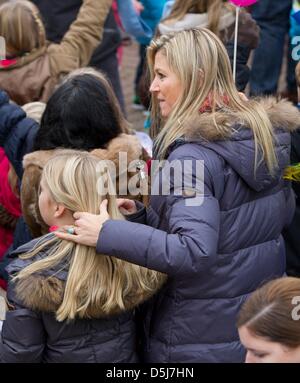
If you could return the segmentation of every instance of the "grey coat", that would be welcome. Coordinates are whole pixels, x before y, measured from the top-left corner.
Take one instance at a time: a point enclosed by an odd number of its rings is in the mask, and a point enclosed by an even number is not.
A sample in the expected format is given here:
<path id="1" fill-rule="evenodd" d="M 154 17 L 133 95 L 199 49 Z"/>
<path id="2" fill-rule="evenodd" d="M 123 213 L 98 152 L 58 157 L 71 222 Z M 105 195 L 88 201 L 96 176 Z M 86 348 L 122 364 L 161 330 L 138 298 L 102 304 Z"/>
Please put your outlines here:
<path id="1" fill-rule="evenodd" d="M 144 357 L 146 362 L 243 362 L 246 353 L 239 341 L 236 325 L 236 318 L 242 304 L 248 295 L 269 279 L 282 276 L 285 270 L 285 252 L 281 231 L 291 220 L 294 210 L 294 197 L 289 183 L 283 180 L 283 170 L 289 164 L 290 146 L 290 131 L 300 126 L 299 111 L 289 103 L 267 99 L 261 101 L 274 127 L 277 155 L 279 166 L 274 177 L 270 175 L 264 162 L 260 163 L 254 176 L 255 151 L 252 131 L 238 121 L 235 116 L 222 113 L 217 114 L 217 124 L 229 124 L 233 127 L 231 136 L 225 138 L 215 132 L 211 115 L 204 113 L 197 124 L 189 124 L 186 130 L 185 139 L 177 142 L 170 148 L 168 160 L 182 162 L 188 159 L 193 163 L 192 178 L 196 180 L 196 161 L 204 160 L 204 201 L 197 206 L 187 206 L 186 201 L 192 198 L 197 188 L 184 190 L 181 195 L 176 195 L 174 187 L 169 196 L 159 195 L 152 196 L 148 210 L 142 209 L 130 219 L 137 222 L 106 221 L 100 233 L 97 246 L 99 252 L 115 256 L 168 274 L 168 281 L 157 297 L 147 304 L 144 325 L 145 330 Z M 177 180 L 171 177 L 172 185 Z"/>

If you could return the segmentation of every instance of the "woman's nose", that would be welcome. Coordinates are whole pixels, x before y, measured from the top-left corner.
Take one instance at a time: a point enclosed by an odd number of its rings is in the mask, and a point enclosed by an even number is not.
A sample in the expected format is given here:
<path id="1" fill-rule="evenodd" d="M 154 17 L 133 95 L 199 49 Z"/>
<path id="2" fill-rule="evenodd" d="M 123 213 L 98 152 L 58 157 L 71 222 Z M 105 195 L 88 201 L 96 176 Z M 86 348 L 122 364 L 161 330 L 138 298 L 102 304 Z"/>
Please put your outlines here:
<path id="1" fill-rule="evenodd" d="M 151 91 L 149 92 L 158 92 L 159 90 L 158 84 L 156 80 L 157 79 L 154 79 L 150 86 L 149 90 Z"/>

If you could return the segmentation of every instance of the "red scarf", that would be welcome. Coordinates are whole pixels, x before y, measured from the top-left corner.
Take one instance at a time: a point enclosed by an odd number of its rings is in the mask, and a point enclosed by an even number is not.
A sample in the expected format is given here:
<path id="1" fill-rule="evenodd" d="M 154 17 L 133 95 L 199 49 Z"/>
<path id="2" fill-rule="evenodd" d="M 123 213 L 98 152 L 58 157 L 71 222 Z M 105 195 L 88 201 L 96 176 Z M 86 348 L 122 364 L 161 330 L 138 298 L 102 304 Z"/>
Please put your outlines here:
<path id="1" fill-rule="evenodd" d="M 213 102 L 212 95 L 210 92 L 209 94 L 206 98 L 202 105 L 199 109 L 200 114 L 201 113 L 210 112 L 212 111 L 212 106 Z M 229 101 L 229 97 L 226 95 L 221 97 L 222 102 L 224 105 L 228 105 L 230 100 Z M 216 104 L 217 109 L 221 106 L 217 104 Z"/>

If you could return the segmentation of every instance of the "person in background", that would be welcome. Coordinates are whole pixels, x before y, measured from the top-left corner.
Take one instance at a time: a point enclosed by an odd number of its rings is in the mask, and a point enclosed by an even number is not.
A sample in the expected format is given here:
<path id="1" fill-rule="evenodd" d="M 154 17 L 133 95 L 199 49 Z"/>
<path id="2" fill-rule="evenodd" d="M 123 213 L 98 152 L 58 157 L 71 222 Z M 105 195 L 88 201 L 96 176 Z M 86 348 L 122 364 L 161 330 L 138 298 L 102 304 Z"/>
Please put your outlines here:
<path id="1" fill-rule="evenodd" d="M 111 8 L 104 25 L 103 38 L 101 43 L 95 50 L 89 65 L 102 71 L 108 78 L 113 88 L 121 107 L 122 111 L 125 113 L 124 97 L 119 72 L 119 64 L 117 56 L 117 52 L 121 44 L 121 34 L 114 16 L 113 10 Z M 51 42 L 59 43 L 69 27 L 75 19 L 83 0 L 68 0 L 63 2 L 56 0 L 52 1 L 50 6 L 49 1 L 41 0 L 32 0 L 38 7 L 45 21 L 47 37 Z M 133 0 L 117 0 L 114 5 L 125 32 L 136 38 L 152 38 L 152 29 L 139 17 L 138 12 L 142 10 L 141 4 L 137 2 L 133 3 Z M 134 7 L 135 4 L 138 10 Z"/>
<path id="2" fill-rule="evenodd" d="M 231 63 L 233 63 L 234 51 L 234 26 L 235 19 L 233 6 L 221 0 L 190 0 L 184 1 L 178 0 L 166 3 L 164 12 L 164 16 L 158 26 L 156 34 L 157 36 L 191 28 L 208 28 L 218 35 L 222 40 L 225 45 L 230 58 Z M 250 70 L 247 64 L 250 56 L 251 51 L 257 47 L 259 40 L 259 28 L 254 20 L 249 13 L 242 11 L 239 18 L 239 27 L 237 57 L 236 84 L 239 91 L 244 91 L 249 80 L 250 74 Z M 150 104 L 149 83 L 149 73 L 145 70 L 139 85 L 139 93 L 142 104 L 148 109 Z"/>
<path id="3" fill-rule="evenodd" d="M 300 363 L 300 279 L 296 278 L 288 277 L 273 280 L 267 283 L 254 292 L 244 303 L 238 316 L 237 324 L 241 341 L 247 352 L 245 361 L 248 363 Z"/>
<path id="4" fill-rule="evenodd" d="M 140 80 L 141 82 L 142 78 L 146 61 L 146 49 L 155 33 L 156 27 L 161 18 L 163 10 L 166 0 L 142 0 L 139 2 L 143 5 L 143 10 L 141 11 L 140 16 L 146 24 L 150 27 L 152 31 L 152 35 L 149 37 L 142 37 L 136 38 L 140 46 L 139 50 L 139 54 L 140 60 L 137 69 L 135 79 L 135 93 L 133 101 L 133 107 L 140 109 L 144 109 L 140 99 L 139 92 Z"/>
<path id="5" fill-rule="evenodd" d="M 80 67 L 85 67 L 89 62 L 94 50 L 101 39 L 103 31 L 103 25 L 110 7 L 112 0 L 84 0 L 76 19 L 71 25 L 60 44 L 47 44 L 45 28 L 37 7 L 29 1 L 18 1 L 6 2 L 0 6 L 0 35 L 4 37 L 6 41 L 7 60 L 0 61 L 0 89 L 7 91 L 11 99 L 20 105 L 36 101 L 47 102 L 60 80 L 61 76 L 67 74 Z"/>
<path id="6" fill-rule="evenodd" d="M 300 242 L 299 238 L 300 222 L 300 198 L 299 169 L 298 171 L 298 177 L 292 177 L 292 185 L 294 192 L 296 196 L 296 208 L 294 216 L 292 221 L 290 225 L 285 229 L 283 233 L 285 241 L 286 247 L 286 271 L 287 275 L 300 278 Z M 292 132 L 291 137 L 291 164 L 298 168 L 300 161 L 300 132 L 298 128 L 296 131 Z M 295 73 L 296 77 L 298 93 L 298 111 L 300 108 L 300 62 L 298 62 Z M 300 128 L 300 125 L 297 127 Z"/>
<path id="7" fill-rule="evenodd" d="M 282 63 L 284 55 L 284 48 L 290 25 L 290 15 L 292 4 L 292 0 L 279 1 L 267 0 L 256 2 L 251 8 L 252 15 L 258 24 L 261 31 L 260 38 L 260 42 L 254 53 L 250 81 L 250 92 L 252 96 L 267 95 L 273 95 L 277 94 L 278 84 L 279 78 L 281 73 Z M 287 73 L 287 91 L 282 95 L 297 104 L 297 97 L 295 77 L 295 62 L 292 58 L 291 52 L 293 47 L 289 42 L 288 46 L 287 57 L 288 66 Z"/>
<path id="8" fill-rule="evenodd" d="M 188 0 L 183 2 L 179 0 L 167 2 L 163 18 L 158 26 L 159 35 L 191 28 L 208 28 L 220 38 L 226 47 L 231 61 L 233 61 L 234 42 L 235 8 L 226 1 L 220 0 Z M 242 10 L 240 13 L 239 24 L 237 66 L 237 72 L 236 83 L 237 87 L 240 91 L 244 91 L 249 79 L 250 71 L 247 65 L 251 51 L 257 47 L 259 42 L 259 28 L 255 21 L 250 14 Z"/>
<path id="9" fill-rule="evenodd" d="M 18 219 L 21 214 L 21 208 L 18 187 L 18 179 L 6 156 L 3 148 L 0 148 L 0 264 L 5 253 L 13 242 L 13 235 Z M 0 277 L 0 288 L 6 290 L 6 281 Z"/>

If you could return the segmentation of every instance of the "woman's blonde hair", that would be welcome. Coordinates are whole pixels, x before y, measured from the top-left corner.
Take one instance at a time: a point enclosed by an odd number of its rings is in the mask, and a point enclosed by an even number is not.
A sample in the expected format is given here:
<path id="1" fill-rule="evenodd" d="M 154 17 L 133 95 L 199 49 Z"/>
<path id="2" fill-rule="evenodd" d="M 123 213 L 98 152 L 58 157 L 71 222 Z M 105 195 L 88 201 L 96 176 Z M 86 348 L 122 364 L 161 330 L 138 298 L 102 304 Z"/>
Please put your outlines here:
<path id="1" fill-rule="evenodd" d="M 168 17 L 163 20 L 163 22 L 170 21 L 175 22 L 180 20 L 184 18 L 187 13 L 194 13 L 199 14 L 208 13 L 208 29 L 215 33 L 215 34 L 219 35 L 219 24 L 222 10 L 225 6 L 231 9 L 229 5 L 222 0 L 186 0 L 184 1 L 180 0 L 176 0 Z"/>
<path id="2" fill-rule="evenodd" d="M 261 161 L 265 160 L 271 175 L 277 164 L 277 160 L 274 147 L 274 137 L 272 125 L 265 110 L 257 101 L 246 102 L 242 100 L 236 88 L 233 78 L 231 66 L 227 52 L 221 40 L 212 32 L 205 28 L 200 29 L 192 29 L 162 36 L 156 40 L 152 41 L 148 49 L 147 56 L 151 79 L 151 83 L 155 76 L 154 66 L 157 52 L 164 55 L 170 68 L 177 76 L 182 86 L 182 91 L 168 118 L 164 122 L 160 116 L 158 101 L 156 95 L 152 92 L 152 125 L 151 129 L 153 137 L 156 137 L 155 147 L 158 158 L 165 158 L 168 148 L 176 139 L 184 137 L 186 126 L 189 122 L 199 120 L 200 114 L 199 109 L 209 99 L 211 103 L 211 111 L 214 122 L 211 128 L 217 131 L 218 135 L 227 138 L 232 134 L 233 127 L 229 124 L 217 124 L 218 108 L 221 108 L 224 113 L 235 116 L 235 120 L 250 128 L 254 135 L 256 155 L 255 162 L 255 169 Z M 262 154 L 258 163 L 258 153 Z"/>
<path id="3" fill-rule="evenodd" d="M 46 44 L 46 35 L 44 26 L 38 9 L 32 2 L 25 0 L 10 0 L 0 6 L 0 36 L 5 37 L 7 51 L 10 56 L 19 57 L 36 49 L 43 48 Z"/>
<path id="4" fill-rule="evenodd" d="M 137 296 L 146 298 L 153 294 L 164 278 L 163 274 L 102 254 L 96 254 L 95 248 L 77 244 L 52 237 L 45 241 L 45 237 L 41 237 L 40 241 L 32 252 L 22 255 L 21 258 L 26 259 L 31 258 L 47 247 L 52 247 L 47 258 L 33 262 L 16 275 L 15 280 L 22 280 L 58 265 L 68 272 L 62 303 L 56 312 L 57 321 L 71 320 L 76 317 L 83 318 L 90 318 L 99 317 L 99 313 L 112 314 L 129 308 Z M 108 209 L 111 219 L 124 220 L 117 207 L 114 186 L 108 172 L 108 167 L 105 161 L 101 161 L 87 152 L 78 152 L 71 150 L 64 150 L 47 162 L 42 174 L 42 181 L 55 202 L 62 204 L 72 212 L 79 211 L 84 211 L 94 214 L 99 214 L 99 206 L 104 197 L 108 199 Z M 18 289 L 18 282 L 16 292 L 22 294 Z"/>
<path id="5" fill-rule="evenodd" d="M 280 343 L 289 347 L 295 348 L 300 346 L 300 322 L 293 317 L 293 310 L 297 309 L 296 305 L 300 300 L 293 301 L 300 296 L 300 279 L 291 277 L 286 278 L 279 278 L 269 282 L 257 290 L 246 300 L 239 313 L 237 323 L 238 328 L 244 326 L 255 335 L 268 339 L 272 342 Z"/>

